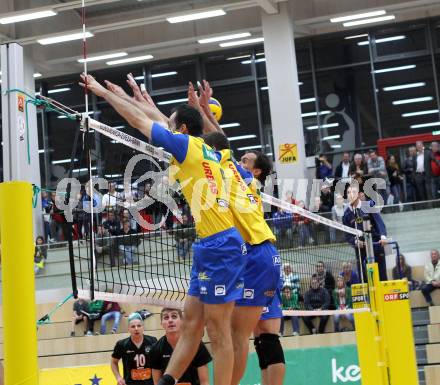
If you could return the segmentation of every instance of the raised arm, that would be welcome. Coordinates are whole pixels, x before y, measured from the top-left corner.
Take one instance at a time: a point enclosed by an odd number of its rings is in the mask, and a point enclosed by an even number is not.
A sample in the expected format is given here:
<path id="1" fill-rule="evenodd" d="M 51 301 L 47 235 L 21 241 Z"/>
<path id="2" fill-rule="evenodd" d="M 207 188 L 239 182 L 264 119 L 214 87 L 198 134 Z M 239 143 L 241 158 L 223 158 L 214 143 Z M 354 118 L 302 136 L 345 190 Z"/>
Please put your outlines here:
<path id="1" fill-rule="evenodd" d="M 200 96 L 199 101 L 201 108 L 212 125 L 217 128 L 215 130 L 225 134 L 217 121 L 211 111 L 209 105 L 210 98 L 211 98 L 213 93 L 212 89 L 207 81 L 203 79 L 203 86 L 199 83 L 198 87 Z"/>
<path id="2" fill-rule="evenodd" d="M 83 81 L 79 83 L 83 88 L 87 82 L 87 89 L 94 93 L 96 95 L 103 98 L 133 127 L 139 130 L 139 131 L 150 139 L 152 135 L 152 130 L 153 120 L 142 112 L 138 107 L 110 91 L 97 82 L 92 75 L 87 75 L 87 80 L 85 74 L 81 74 L 81 79 Z"/>
<path id="3" fill-rule="evenodd" d="M 189 83 L 188 90 L 188 104 L 194 108 L 198 110 L 202 117 L 203 121 L 203 132 L 205 135 L 213 132 L 217 132 L 218 130 L 216 125 L 212 124 L 212 123 L 201 106 L 197 95 L 193 85 L 190 81 Z"/>

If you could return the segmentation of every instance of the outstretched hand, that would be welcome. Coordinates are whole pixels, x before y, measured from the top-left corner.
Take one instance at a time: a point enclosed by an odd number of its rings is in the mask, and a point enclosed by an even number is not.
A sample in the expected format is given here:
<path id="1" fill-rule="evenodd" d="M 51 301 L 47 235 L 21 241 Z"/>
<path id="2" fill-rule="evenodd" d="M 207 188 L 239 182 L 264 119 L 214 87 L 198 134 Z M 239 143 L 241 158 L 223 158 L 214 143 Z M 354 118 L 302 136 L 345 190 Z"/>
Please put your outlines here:
<path id="1" fill-rule="evenodd" d="M 134 99 L 139 102 L 144 102 L 144 99 L 138 85 L 135 80 L 132 74 L 130 73 L 128 74 L 127 75 L 127 83 L 133 91 Z"/>
<path id="2" fill-rule="evenodd" d="M 193 82 L 189 82 L 188 91 L 188 104 L 199 111 L 201 111 L 201 106 L 199 100 L 199 98 L 192 83 Z"/>
<path id="3" fill-rule="evenodd" d="M 103 97 L 107 91 L 106 88 L 101 85 L 92 75 L 83 73 L 80 75 L 81 81 L 79 84 L 80 86 L 89 90 L 95 94 L 96 96 Z"/>
<path id="4" fill-rule="evenodd" d="M 107 80 L 105 80 L 105 82 L 107 89 L 116 95 L 123 98 L 128 96 L 124 90 L 120 86 L 113 83 Z"/>
<path id="5" fill-rule="evenodd" d="M 198 88 L 200 96 L 199 101 L 201 106 L 205 109 L 209 107 L 209 101 L 213 94 L 213 91 L 209 84 L 210 83 L 205 80 L 203 80 L 203 85 L 200 83 L 198 83 Z"/>

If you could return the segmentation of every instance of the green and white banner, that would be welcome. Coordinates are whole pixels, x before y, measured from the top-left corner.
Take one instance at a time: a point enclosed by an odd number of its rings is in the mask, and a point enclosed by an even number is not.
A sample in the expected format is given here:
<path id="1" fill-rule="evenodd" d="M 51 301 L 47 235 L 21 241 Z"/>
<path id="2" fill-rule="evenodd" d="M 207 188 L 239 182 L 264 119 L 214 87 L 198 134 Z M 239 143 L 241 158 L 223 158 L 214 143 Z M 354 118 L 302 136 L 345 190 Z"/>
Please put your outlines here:
<path id="1" fill-rule="evenodd" d="M 361 378 L 358 362 L 357 350 L 355 345 L 344 345 L 340 346 L 287 350 L 284 351 L 286 359 L 286 373 L 284 385 L 332 385 L 336 384 L 361 385 L 360 377 Z M 261 384 L 261 376 L 257 357 L 255 353 L 249 356 L 246 373 L 241 382 L 241 385 L 257 385 Z"/>

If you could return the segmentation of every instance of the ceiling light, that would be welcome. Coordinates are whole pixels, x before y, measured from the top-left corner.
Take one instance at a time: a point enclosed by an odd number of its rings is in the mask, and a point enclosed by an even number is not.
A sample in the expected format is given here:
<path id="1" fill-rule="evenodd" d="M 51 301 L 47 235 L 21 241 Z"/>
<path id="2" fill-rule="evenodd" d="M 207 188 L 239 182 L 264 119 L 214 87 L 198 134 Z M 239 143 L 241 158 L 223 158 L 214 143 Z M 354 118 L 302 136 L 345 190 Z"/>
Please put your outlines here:
<path id="1" fill-rule="evenodd" d="M 188 98 L 180 98 L 182 99 L 178 99 L 163 101 L 156 103 L 159 105 L 163 105 L 179 103 L 187 102 L 188 100 Z"/>
<path id="2" fill-rule="evenodd" d="M 221 43 L 219 45 L 224 48 L 225 47 L 230 47 L 242 45 L 257 43 L 265 41 L 264 40 L 263 36 L 258 38 L 248 39 L 236 41 Z"/>
<path id="3" fill-rule="evenodd" d="M 240 140 L 256 138 L 258 136 L 251 134 L 249 135 L 245 135 L 230 137 L 228 139 L 229 141 L 233 141 Z"/>
<path id="4" fill-rule="evenodd" d="M 33 76 L 34 78 L 38 78 L 42 76 L 42 74 L 40 73 L 34 73 Z"/>
<path id="5" fill-rule="evenodd" d="M 226 11 L 220 9 L 218 10 L 208 11 L 202 12 L 183 15 L 180 16 L 170 17 L 166 19 L 169 23 L 177 23 L 190 21 L 208 18 L 226 15 Z"/>
<path id="6" fill-rule="evenodd" d="M 108 178 L 118 178 L 123 176 L 123 174 L 105 174 L 105 177 Z"/>
<path id="7" fill-rule="evenodd" d="M 338 127 L 339 125 L 339 123 L 328 123 L 330 124 L 325 124 L 318 126 L 318 125 L 306 127 L 307 130 L 315 130 L 319 128 L 329 128 Z"/>
<path id="8" fill-rule="evenodd" d="M 377 10 L 379 11 L 375 11 L 363 13 L 344 16 L 330 19 L 331 24 L 332 23 L 338 23 L 353 20 L 363 19 L 378 16 L 385 15 L 387 11 L 383 10 Z"/>
<path id="9" fill-rule="evenodd" d="M 342 148 L 342 145 L 340 144 L 333 144 L 335 145 L 331 145 L 331 148 L 335 149 Z"/>
<path id="10" fill-rule="evenodd" d="M 55 165 L 56 164 L 61 164 L 70 163 L 71 161 L 71 159 L 64 159 L 60 160 L 52 161 L 51 163 Z M 74 161 L 76 162 L 79 160 L 75 158 Z"/>
<path id="11" fill-rule="evenodd" d="M 327 136 L 322 138 L 322 141 L 326 141 L 334 139 L 339 139 L 340 137 L 340 135 L 330 135 L 332 136 Z"/>
<path id="12" fill-rule="evenodd" d="M 316 98 L 308 98 L 304 99 L 301 99 L 300 102 L 301 104 L 305 103 L 314 102 L 316 101 Z"/>
<path id="13" fill-rule="evenodd" d="M 348 36 L 343 39 L 347 40 L 354 39 L 365 37 L 368 37 L 368 34 L 362 34 L 358 35 Z"/>
<path id="14" fill-rule="evenodd" d="M 40 154 L 42 154 L 46 151 L 43 149 L 39 149 L 38 152 Z"/>
<path id="15" fill-rule="evenodd" d="M 234 60 L 246 58 L 250 58 L 252 56 L 250 55 L 240 55 L 242 56 L 230 57 L 225 60 Z"/>
<path id="16" fill-rule="evenodd" d="M 376 70 L 373 72 L 377 74 L 391 72 L 403 70 L 412 69 L 416 68 L 416 65 L 407 65 L 403 66 L 393 67 Z"/>
<path id="17" fill-rule="evenodd" d="M 299 87 L 300 86 L 304 84 L 303 82 L 298 82 Z"/>
<path id="18" fill-rule="evenodd" d="M 438 130 L 439 131 L 434 131 L 433 130 L 432 135 L 436 136 L 434 135 L 440 135 L 440 131 Z"/>
<path id="19" fill-rule="evenodd" d="M 177 72 L 175 71 L 171 71 L 167 72 L 152 74 L 151 76 L 152 78 L 156 78 L 170 76 L 177 75 Z"/>
<path id="20" fill-rule="evenodd" d="M 106 54 L 97 56 L 87 57 L 86 59 L 82 58 L 77 60 L 79 63 L 90 62 L 98 61 L 103 60 L 114 58 L 127 56 L 129 54 L 125 52 L 115 52 L 117 53 Z"/>
<path id="21" fill-rule="evenodd" d="M 429 96 L 427 97 L 423 97 L 407 99 L 394 101 L 391 103 L 394 105 L 399 105 L 413 103 L 429 101 L 433 100 L 433 97 Z"/>
<path id="22" fill-rule="evenodd" d="M 220 127 L 223 128 L 229 128 L 236 127 L 240 126 L 240 123 L 236 122 L 232 123 L 221 124 Z"/>
<path id="23" fill-rule="evenodd" d="M 17 14 L 13 16 L 3 17 L 5 18 L 0 18 L 0 24 L 7 24 L 25 21 L 33 20 L 57 15 L 56 11 L 50 10 L 44 10 L 46 11 L 42 11 L 26 13 Z"/>
<path id="24" fill-rule="evenodd" d="M 383 16 L 375 18 L 360 20 L 347 22 L 342 24 L 345 27 L 357 26 L 359 25 L 376 23 L 384 21 L 393 20 L 395 19 L 395 15 L 390 15 L 386 16 Z"/>
<path id="25" fill-rule="evenodd" d="M 435 114 L 439 113 L 439 110 L 437 109 L 432 109 L 434 110 L 417 111 L 419 112 L 404 113 L 403 112 L 402 117 L 411 117 L 425 115 L 431 114 Z"/>
<path id="26" fill-rule="evenodd" d="M 85 38 L 89 38 L 94 36 L 93 34 L 89 32 L 83 33 L 84 32 L 80 32 L 78 33 L 56 36 L 37 40 L 38 43 L 42 45 L 47 45 L 70 41 L 83 39 L 85 36 Z"/>
<path id="27" fill-rule="evenodd" d="M 260 58 L 253 61 L 256 63 L 265 62 L 266 62 L 266 58 Z M 241 64 L 250 64 L 252 63 L 252 59 L 250 60 L 246 60 L 241 62 Z"/>
<path id="28" fill-rule="evenodd" d="M 249 150 L 262 148 L 262 145 L 253 145 L 255 146 L 251 146 L 241 147 L 236 150 Z"/>
<path id="29" fill-rule="evenodd" d="M 81 168 L 77 169 L 73 169 L 72 172 L 76 173 L 79 172 L 83 172 L 88 171 L 88 168 Z M 90 170 L 92 171 L 96 170 L 96 167 L 91 167 Z"/>
<path id="30" fill-rule="evenodd" d="M 126 63 L 141 61 L 145 60 L 149 60 L 153 59 L 153 56 L 151 55 L 144 55 L 142 56 L 132 57 L 130 58 L 120 59 L 112 61 L 106 62 L 107 65 L 114 65 Z"/>
<path id="31" fill-rule="evenodd" d="M 318 114 L 315 110 L 315 112 L 304 113 L 300 115 L 304 118 L 305 117 L 311 117 L 318 116 Z M 321 111 L 320 110 L 319 115 L 324 115 L 329 114 L 332 112 L 328 110 L 325 111 Z"/>
<path id="32" fill-rule="evenodd" d="M 268 86 L 259 87 L 261 88 L 259 89 L 264 91 L 269 89 L 269 87 Z"/>
<path id="33" fill-rule="evenodd" d="M 41 94 L 39 91 L 37 92 L 35 92 L 35 96 L 40 96 Z"/>
<path id="34" fill-rule="evenodd" d="M 426 83 L 424 82 L 419 82 L 417 83 L 404 84 L 402 85 L 392 86 L 384 87 L 383 90 L 386 91 L 392 91 L 404 89 L 422 87 L 426 85 Z"/>
<path id="35" fill-rule="evenodd" d="M 422 128 L 436 126 L 440 126 L 440 122 L 438 121 L 436 122 L 428 123 L 412 125 L 409 127 L 412 129 Z"/>
<path id="36" fill-rule="evenodd" d="M 399 36 L 395 36 L 386 38 L 376 39 L 375 42 L 377 44 L 389 42 L 394 41 L 402 40 L 406 38 L 406 36 L 402 35 L 397 35 Z M 367 46 L 369 43 L 369 41 L 360 41 L 362 42 L 358 42 L 357 45 L 362 46 Z"/>
<path id="37" fill-rule="evenodd" d="M 57 93 L 66 92 L 71 90 L 71 88 L 67 87 L 63 88 L 61 88 L 49 90 L 47 92 L 48 94 L 52 94 Z"/>
<path id="38" fill-rule="evenodd" d="M 201 44 L 215 43 L 216 42 L 231 40 L 241 38 L 250 37 L 252 33 L 246 32 L 242 33 L 240 33 L 228 35 L 226 35 L 214 37 L 203 39 L 198 40 L 198 43 Z"/>

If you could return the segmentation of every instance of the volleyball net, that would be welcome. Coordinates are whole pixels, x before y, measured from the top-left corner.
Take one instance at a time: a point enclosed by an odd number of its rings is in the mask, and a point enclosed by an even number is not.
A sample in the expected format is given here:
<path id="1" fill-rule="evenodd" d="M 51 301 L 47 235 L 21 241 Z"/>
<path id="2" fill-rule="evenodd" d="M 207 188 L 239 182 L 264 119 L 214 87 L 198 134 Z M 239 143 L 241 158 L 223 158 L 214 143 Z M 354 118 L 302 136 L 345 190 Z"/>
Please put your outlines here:
<path id="1" fill-rule="evenodd" d="M 192 221 L 191 211 L 183 198 L 177 185 L 172 185 L 167 177 L 171 155 L 162 149 L 155 147 L 140 139 L 92 119 L 81 116 L 81 135 L 72 156 L 77 161 L 75 172 L 70 174 L 79 182 L 72 182 L 67 190 L 71 200 L 69 206 L 72 216 L 71 235 L 69 245 L 73 286 L 81 297 L 179 307 L 183 305 L 189 283 L 192 255 L 192 244 L 198 240 Z M 268 223 L 277 238 L 276 244 L 281 258 L 283 278 L 283 296 L 294 299 L 293 314 L 302 314 L 309 309 L 305 299 L 314 279 L 328 291 L 329 309 L 334 310 L 333 293 L 340 275 L 346 282 L 353 270 L 356 283 L 362 282 L 356 251 L 347 241 L 347 234 L 359 238 L 361 232 L 294 204 L 284 201 L 263 193 L 262 198 Z M 131 149 L 129 158 L 120 146 L 127 146 Z M 100 157 L 94 149 L 98 140 L 100 148 Z M 118 174 L 108 172 L 115 169 L 121 170 Z"/>

